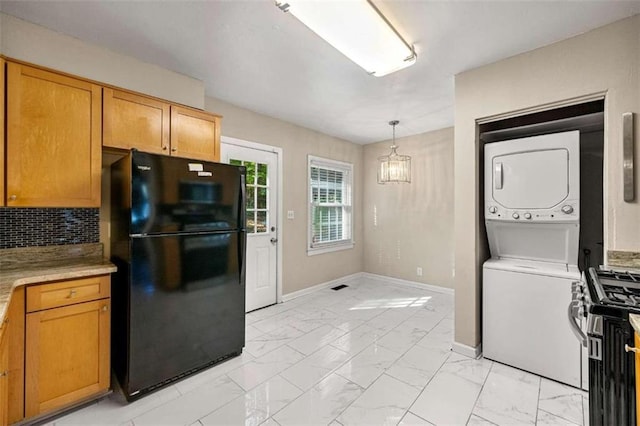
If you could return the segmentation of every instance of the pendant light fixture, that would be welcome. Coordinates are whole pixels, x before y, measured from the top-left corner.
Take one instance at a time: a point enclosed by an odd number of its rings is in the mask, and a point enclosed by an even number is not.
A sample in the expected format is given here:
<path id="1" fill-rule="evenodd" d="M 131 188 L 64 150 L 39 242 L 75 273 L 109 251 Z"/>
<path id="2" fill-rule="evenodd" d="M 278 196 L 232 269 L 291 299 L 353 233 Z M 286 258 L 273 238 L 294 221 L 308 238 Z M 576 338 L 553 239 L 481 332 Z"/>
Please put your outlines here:
<path id="1" fill-rule="evenodd" d="M 388 123 L 393 127 L 393 141 L 391 147 L 391 151 L 389 155 L 378 157 L 379 164 L 378 169 L 377 180 L 379 184 L 394 183 L 411 183 L 411 157 L 409 156 L 396 154 L 397 146 L 395 142 L 395 126 L 400 122 L 397 120 L 393 120 Z"/>

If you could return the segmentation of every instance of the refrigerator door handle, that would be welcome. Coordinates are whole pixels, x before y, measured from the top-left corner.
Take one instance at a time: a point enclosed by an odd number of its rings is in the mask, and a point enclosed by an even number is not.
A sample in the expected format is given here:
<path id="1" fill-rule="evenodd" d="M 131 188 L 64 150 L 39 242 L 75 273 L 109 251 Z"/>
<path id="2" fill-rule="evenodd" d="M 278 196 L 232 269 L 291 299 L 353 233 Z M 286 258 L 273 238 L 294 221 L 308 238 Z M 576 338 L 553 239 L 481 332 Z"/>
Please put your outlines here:
<path id="1" fill-rule="evenodd" d="M 246 201 L 246 176 L 243 172 L 240 176 L 241 181 L 240 184 L 240 195 L 238 217 L 238 228 L 242 229 L 246 229 L 246 209 L 245 205 Z"/>
<path id="2" fill-rule="evenodd" d="M 239 215 L 238 226 L 241 230 L 240 235 L 240 240 L 238 246 L 239 276 L 239 284 L 243 285 L 245 281 L 245 259 L 246 241 L 247 235 L 246 230 L 246 210 L 245 206 L 246 200 L 246 175 L 241 172 L 240 179 L 240 197 L 238 217 Z"/>
<path id="3" fill-rule="evenodd" d="M 245 263 L 245 254 L 246 240 L 247 236 L 246 235 L 246 231 L 240 231 L 239 234 L 238 252 L 239 272 L 239 284 L 242 285 L 245 283 L 245 274 L 246 270 Z"/>

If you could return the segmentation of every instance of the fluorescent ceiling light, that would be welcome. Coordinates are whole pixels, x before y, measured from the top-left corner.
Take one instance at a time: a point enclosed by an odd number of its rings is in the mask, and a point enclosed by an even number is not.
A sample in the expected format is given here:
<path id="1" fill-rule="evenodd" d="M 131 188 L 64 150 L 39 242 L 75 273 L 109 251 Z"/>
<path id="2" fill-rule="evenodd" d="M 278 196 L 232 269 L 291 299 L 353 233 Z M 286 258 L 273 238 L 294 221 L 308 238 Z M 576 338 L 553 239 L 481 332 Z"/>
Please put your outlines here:
<path id="1" fill-rule="evenodd" d="M 276 0 L 276 5 L 285 12 L 289 12 L 322 38 L 369 73 L 376 76 L 383 76 L 407 67 L 415 63 L 417 56 L 412 46 L 405 42 L 391 25 L 371 2 L 367 0 Z"/>

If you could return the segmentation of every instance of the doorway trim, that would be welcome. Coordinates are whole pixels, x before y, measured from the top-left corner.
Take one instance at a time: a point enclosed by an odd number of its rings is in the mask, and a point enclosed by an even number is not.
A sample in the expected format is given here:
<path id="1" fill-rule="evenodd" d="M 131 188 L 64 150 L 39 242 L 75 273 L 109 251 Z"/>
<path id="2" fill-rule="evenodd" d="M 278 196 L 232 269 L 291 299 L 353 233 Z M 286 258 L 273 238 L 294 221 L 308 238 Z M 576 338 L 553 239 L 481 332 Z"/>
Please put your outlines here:
<path id="1" fill-rule="evenodd" d="M 278 193 L 276 210 L 278 215 L 276 237 L 280 243 L 276 248 L 276 303 L 282 303 L 282 289 L 283 249 L 282 230 L 284 221 L 283 214 L 283 148 L 221 135 L 221 143 L 243 147 L 267 152 L 276 154 L 277 158 L 278 171 L 277 176 L 278 181 L 277 188 Z"/>

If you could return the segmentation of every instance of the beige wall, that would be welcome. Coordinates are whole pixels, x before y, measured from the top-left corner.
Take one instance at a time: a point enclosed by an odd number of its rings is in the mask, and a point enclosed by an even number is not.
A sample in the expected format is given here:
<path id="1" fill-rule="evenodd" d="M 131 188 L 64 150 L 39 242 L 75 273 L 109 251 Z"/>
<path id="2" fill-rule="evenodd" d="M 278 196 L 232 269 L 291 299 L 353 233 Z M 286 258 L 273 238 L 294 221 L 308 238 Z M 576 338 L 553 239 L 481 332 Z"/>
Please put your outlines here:
<path id="1" fill-rule="evenodd" d="M 82 41 L 77 39 L 2 13 L 0 13 L 0 53 L 8 57 L 65 72 L 71 74 L 135 91 L 198 108 L 204 108 L 204 86 L 201 81 L 159 67 Z"/>
<path id="2" fill-rule="evenodd" d="M 397 278 L 451 288 L 453 284 L 454 161 L 454 128 L 447 128 L 396 140 L 399 153 L 412 156 L 412 182 L 408 184 L 377 185 L 377 157 L 389 154 L 390 141 L 364 145 L 364 198 L 363 202 L 364 250 L 364 271 Z M 423 268 L 423 276 L 417 276 L 417 267 Z"/>
<path id="3" fill-rule="evenodd" d="M 222 128 L 223 136 L 279 147 L 283 148 L 283 205 L 284 215 L 289 210 L 295 211 L 295 219 L 283 219 L 282 239 L 283 247 L 283 295 L 363 270 L 363 242 L 361 217 L 363 193 L 363 181 L 362 146 L 247 110 L 217 99 L 206 98 L 205 109 L 223 115 Z M 307 158 L 309 154 L 352 163 L 354 167 L 354 231 L 355 245 L 353 249 L 311 256 L 306 254 L 307 234 Z"/>
<path id="4" fill-rule="evenodd" d="M 480 322 L 481 265 L 486 256 L 482 234 L 484 225 L 480 221 L 479 209 L 482 202 L 478 194 L 479 157 L 476 131 L 476 120 L 518 111 L 525 111 L 541 106 L 549 107 L 559 102 L 599 93 L 605 94 L 605 245 L 607 249 L 640 251 L 640 203 L 623 203 L 622 186 L 622 113 L 630 111 L 640 114 L 640 14 L 567 40 L 457 75 L 455 81 L 456 116 L 455 121 L 455 261 L 456 268 L 455 342 L 474 347 L 481 343 Z M 640 117 L 636 117 L 635 139 L 640 141 Z M 636 143 L 635 162 L 640 165 L 640 151 Z M 636 173 L 636 188 L 640 187 L 640 173 Z"/>

